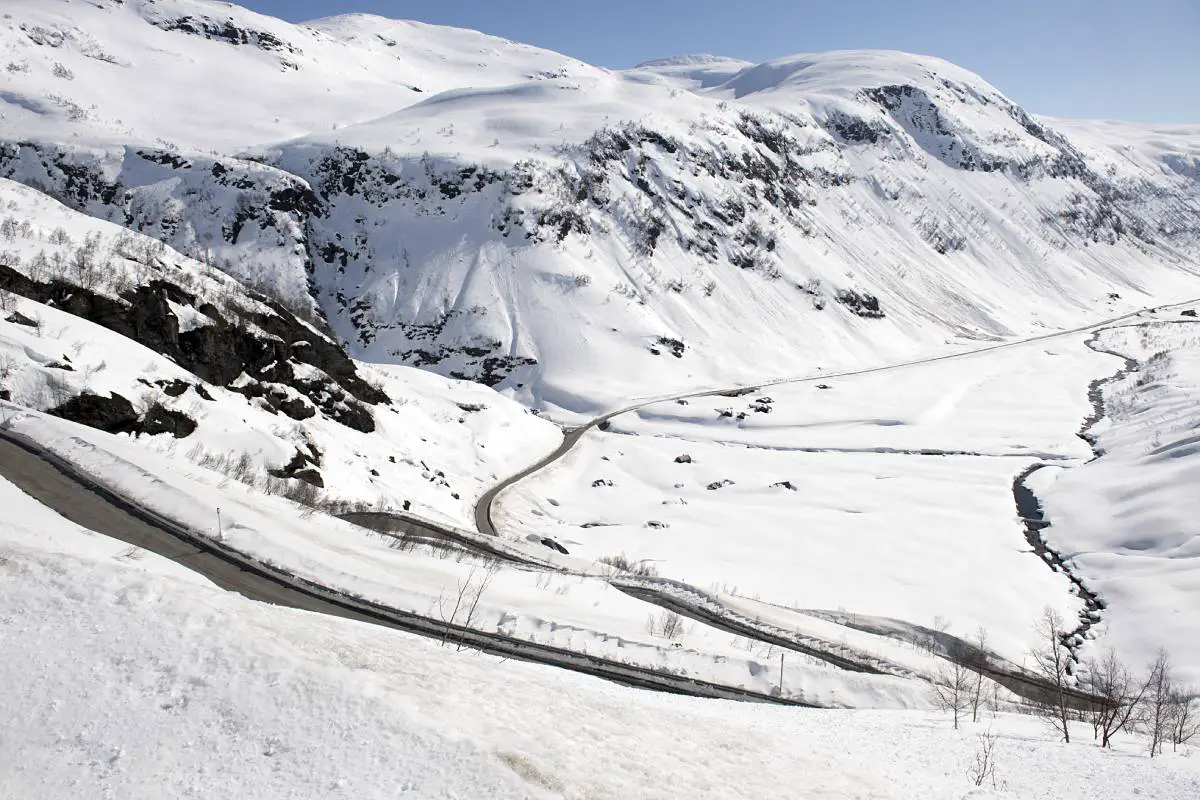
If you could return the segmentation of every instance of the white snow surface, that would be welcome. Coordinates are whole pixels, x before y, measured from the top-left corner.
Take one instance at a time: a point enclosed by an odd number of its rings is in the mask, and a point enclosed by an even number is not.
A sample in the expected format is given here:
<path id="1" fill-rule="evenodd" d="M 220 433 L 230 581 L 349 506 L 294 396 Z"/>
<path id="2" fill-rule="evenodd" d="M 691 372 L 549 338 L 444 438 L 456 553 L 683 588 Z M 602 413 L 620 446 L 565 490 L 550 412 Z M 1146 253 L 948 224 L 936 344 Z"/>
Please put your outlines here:
<path id="1" fill-rule="evenodd" d="M 37 324 L 33 327 L 7 321 L 8 313 L 0 314 L 0 383 L 11 392 L 11 401 L 38 410 L 50 409 L 85 391 L 104 396 L 116 392 L 142 407 L 156 401 L 197 421 L 198 429 L 183 441 L 166 434 L 142 437 L 141 445 L 189 462 L 223 459 L 231 466 L 246 454 L 253 478 L 261 484 L 270 470 L 283 468 L 298 450 L 313 445 L 321 452 L 325 499 L 400 509 L 407 500 L 413 513 L 464 525 L 472 525 L 474 502 L 487 487 L 524 465 L 531 452 L 550 451 L 561 438 L 557 428 L 479 384 L 447 379 L 422 370 L 392 365 L 358 365 L 364 377 L 382 387 L 393 402 L 373 407 L 376 429 L 372 434 L 353 430 L 320 414 L 306 420 L 293 420 L 224 387 L 211 385 L 146 347 L 87 320 L 21 297 L 12 308 Z M 0 241 L 5 263 L 29 275 L 40 256 L 52 271 L 57 259 L 68 264 L 75 249 L 88 237 L 96 237 L 105 269 L 96 290 L 115 296 L 121 289 L 152 277 L 189 281 L 201 294 L 224 309 L 229 303 L 264 310 L 223 274 L 167 248 L 155 257 L 162 266 L 152 271 L 121 253 L 135 254 L 154 241 L 114 225 L 80 214 L 27 187 L 0 178 L 0 219 L 30 223 Z M 170 303 L 183 331 L 213 322 L 190 306 Z M 156 382 L 184 381 L 190 387 L 174 398 L 156 389 Z M 299 364 L 296 369 L 319 373 L 314 367 Z"/>
<path id="2" fill-rule="evenodd" d="M 771 648 L 689 620 L 673 639 L 651 631 L 647 619 L 660 617 L 661 609 L 626 595 L 606 582 L 613 569 L 581 558 L 552 558 L 536 538 L 509 543 L 509 548 L 527 560 L 573 570 L 567 575 L 497 564 L 473 617 L 454 611 L 457 591 L 480 582 L 489 566 L 477 557 L 430 546 L 399 548 L 388 538 L 249 487 L 216 472 L 150 451 L 136 442 L 0 402 L 0 426 L 30 439 L 79 468 L 90 477 L 158 513 L 243 554 L 307 580 L 401 611 L 667 672 L 766 693 L 781 685 L 779 655 Z M 934 675 L 939 661 L 887 638 L 868 634 L 851 634 L 848 642 L 870 658 L 886 658 L 904 667 L 884 676 L 847 672 L 813 658 L 792 653 L 783 665 L 782 685 L 789 697 L 824 706 L 920 708 L 929 706 L 928 684 L 917 677 Z M 798 631 L 809 625 L 818 633 L 829 627 L 818 621 L 785 619 L 779 626 Z M 772 614 L 758 614 L 769 622 Z"/>
<path id="3" fill-rule="evenodd" d="M 4 95 L 7 123 L 30 137 L 61 137 L 64 121 L 90 141 L 147 144 L 170 140 L 188 149 L 238 149 L 370 120 L 444 91 L 468 85 L 510 85 L 544 74 L 592 73 L 597 70 L 568 57 L 476 32 L 355 13 L 294 25 L 228 3 L 192 0 L 74 3 L 69 0 L 30 3 L 6 2 L 15 15 L 5 20 L 4 42 L 8 61 L 26 69 L 8 70 L 5 81 L 19 92 Z M 227 23 L 240 31 L 231 39 L 204 35 L 205 28 L 221 32 Z M 53 74 L 56 62 L 72 72 L 70 79 Z"/>
<path id="4" fill-rule="evenodd" d="M 508 531 L 550 535 L 575 552 L 596 558 L 620 554 L 655 567 L 662 575 L 733 596 L 796 610 L 815 609 L 895 618 L 969 638 L 982 626 L 996 651 L 1019 665 L 1038 642 L 1032 626 L 1046 606 L 1073 621 L 1084 608 L 1065 576 L 1049 568 L 1030 548 L 1014 502 L 1012 480 L 1032 463 L 1049 463 L 1032 484 L 1039 493 L 1047 475 L 1061 474 L 1048 501 L 1051 545 L 1062 546 L 1080 576 L 1110 604 L 1112 620 L 1091 633 L 1098 648 L 1113 646 L 1139 665 L 1165 646 L 1191 681 L 1200 663 L 1195 648 L 1194 458 L 1196 388 L 1191 370 L 1194 323 L 1149 324 L 1144 346 L 1165 348 L 1156 368 L 1163 379 L 1142 392 L 1138 413 L 1118 405 L 1115 428 L 1101 437 L 1116 439 L 1112 453 L 1086 466 L 1093 452 L 1076 434 L 1089 414 L 1088 383 L 1115 373 L 1121 361 L 1084 346 L 1090 334 L 1072 334 L 930 363 L 768 387 L 735 397 L 715 396 L 654 404 L 613 418 L 605 431 L 591 430 L 564 460 L 511 488 L 500 497 L 495 519 Z M 1099 339 L 1142 329 L 1121 327 Z"/>
<path id="5" fill-rule="evenodd" d="M 1101 455 L 1083 467 L 1064 470 L 1046 469 L 1034 475 L 1034 484 L 1052 524 L 1044 533 L 1051 544 L 1070 557 L 1090 587 L 1108 602 L 1105 621 L 1107 643 L 1141 663 L 1149 663 L 1160 646 L 1171 652 L 1177 680 L 1186 685 L 1200 686 L 1200 619 L 1195 611 L 1200 589 L 1200 533 L 1196 525 L 1200 508 L 1200 325 L 1191 318 L 1171 316 L 1155 324 L 1104 331 L 1096 345 L 1135 360 L 1138 366 L 1121 380 L 1103 385 L 1104 417 L 1092 431 Z"/>
<path id="6" fill-rule="evenodd" d="M 216 589 L 175 564 L 77 527 L 0 480 L 0 579 L 0 679 L 5 687 L 5 713 L 0 719 L 0 791 L 12 797 L 145 798 L 173 797 L 650 798 L 750 796 L 764 798 L 1007 798 L 1025 800 L 1086 796 L 1104 800 L 1126 800 L 1137 792 L 1165 800 L 1191 800 L 1200 785 L 1200 762 L 1186 750 L 1150 762 L 1138 737 L 1117 738 L 1115 752 L 1104 752 L 1088 742 L 1062 746 L 1032 719 L 1002 714 L 956 732 L 946 717 L 928 712 L 859 712 L 788 709 L 675 697 L 634 690 L 547 668 L 438 647 L 436 643 L 384 629 L 261 604 Z M 974 788 L 967 775 L 977 747 L 976 732 L 995 731 L 998 787 Z"/>
<path id="7" fill-rule="evenodd" d="M 10 0 L 0 36 L 12 64 L 0 76 L 5 147 L 0 174 L 50 190 L 91 214 L 133 226 L 292 301 L 314 304 L 357 357 L 483 380 L 565 422 L 670 390 L 811 372 L 814 367 L 886 362 L 1097 319 L 1114 302 L 1127 309 L 1200 293 L 1195 265 L 1200 249 L 1199 130 L 1035 119 L 980 77 L 937 58 L 879 50 L 803 54 L 756 65 L 708 56 L 675 57 L 616 72 L 476 32 L 354 15 L 294 25 L 208 0 L 96 2 Z"/>
<path id="8" fill-rule="evenodd" d="M 326 499 L 401 507 L 446 525 L 468 527 L 479 494 L 560 442 L 561 430 L 526 409 L 569 423 L 668 393 L 895 363 L 1078 326 L 1200 293 L 1200 128 L 1034 118 L 980 77 L 937 58 L 876 50 L 805 54 L 758 64 L 687 54 L 615 71 L 477 32 L 353 14 L 294 25 L 213 0 L 4 0 L 0 31 L 0 263 L 26 276 L 62 268 L 91 236 L 107 261 L 92 290 L 108 298 L 158 275 L 172 275 L 222 310 L 266 310 L 236 280 L 321 320 L 393 402 L 372 408 L 377 430 L 365 435 L 323 416 L 292 421 L 225 387 L 208 385 L 154 352 L 62 310 L 8 296 L 0 322 L 0 421 L 140 502 L 253 557 L 342 590 L 432 618 L 485 564 L 426 544 L 408 548 L 262 491 L 300 447 L 320 449 Z M 250 603 L 160 559 L 77 528 L 0 480 L 0 682 L 9 701 L 0 725 L 0 796 L 815 797 L 1195 798 L 1200 777 L 1190 752 L 1149 765 L 1135 737 L 1115 753 L 1053 743 L 1032 720 L 998 716 L 1000 789 L 972 788 L 965 777 L 982 725 L 957 733 L 926 709 L 938 658 L 899 637 L 870 634 L 833 621 L 870 615 L 970 636 L 982 625 L 997 653 L 1021 665 L 1046 605 L 1073 620 L 1083 606 L 1066 579 L 1031 554 L 1013 504 L 1012 478 L 1032 463 L 1049 463 L 1029 480 L 1052 524 L 1043 535 L 1107 606 L 1080 655 L 1112 645 L 1137 667 L 1165 645 L 1183 682 L 1200 685 L 1196 395 L 1200 388 L 1196 322 L 1164 311 L 1098 334 L 1097 344 L 1139 361 L 1133 373 L 1101 389 L 1106 417 L 1092 429 L 1097 452 L 1074 435 L 1091 410 L 1087 386 L 1121 366 L 1074 334 L 936 363 L 781 385 L 739 396 L 655 403 L 588 434 L 565 461 L 506 492 L 496 513 L 510 550 L 554 570 L 499 568 L 471 626 L 554 646 L 825 705 L 892 710 L 827 712 L 696 701 L 631 691 L 571 674 L 464 652 L 393 632 Z M 659 609 L 618 591 L 600 557 L 622 555 L 692 584 L 728 612 L 886 664 L 890 675 L 863 675 L 769 648 L 691 621 L 673 641 L 651 630 Z M 84 390 L 162 403 L 199 423 L 190 437 L 110 435 L 42 413 Z M 209 324 L 197 306 L 170 302 L 182 331 Z M 156 380 L 190 384 L 179 397 L 150 396 Z M 569 546 L 569 557 L 543 547 L 543 534 Z"/>

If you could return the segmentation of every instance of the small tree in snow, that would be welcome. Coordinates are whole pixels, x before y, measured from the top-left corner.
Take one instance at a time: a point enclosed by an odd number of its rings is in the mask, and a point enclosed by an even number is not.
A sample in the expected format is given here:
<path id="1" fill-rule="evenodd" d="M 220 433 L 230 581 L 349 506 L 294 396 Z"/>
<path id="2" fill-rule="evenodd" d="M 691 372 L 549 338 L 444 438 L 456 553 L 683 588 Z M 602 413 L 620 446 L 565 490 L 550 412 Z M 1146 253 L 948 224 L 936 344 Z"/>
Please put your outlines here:
<path id="1" fill-rule="evenodd" d="M 947 656 L 947 660 L 939 667 L 932 686 L 933 698 L 939 708 L 952 714 L 955 731 L 959 728 L 960 716 L 970 707 L 973 694 L 975 681 L 971 670 L 966 666 L 964 649 L 957 645 L 951 649 Z"/>
<path id="2" fill-rule="evenodd" d="M 1031 652 L 1037 672 L 1046 680 L 1045 695 L 1038 704 L 1041 714 L 1062 737 L 1065 743 L 1070 743 L 1069 725 L 1071 714 L 1069 700 L 1070 678 L 1070 655 L 1063 641 L 1064 635 L 1061 615 L 1047 606 L 1035 627 L 1041 644 Z"/>
<path id="3" fill-rule="evenodd" d="M 1165 649 L 1160 649 L 1149 670 L 1141 719 L 1144 729 L 1150 740 L 1150 758 L 1162 753 L 1162 743 L 1172 738 L 1173 722 L 1173 700 L 1178 691 L 1173 682 L 1169 657 Z"/>
<path id="4" fill-rule="evenodd" d="M 971 666 L 975 672 L 974 683 L 971 693 L 970 704 L 973 722 L 978 722 L 980 711 L 986 701 L 985 692 L 985 674 L 987 666 L 987 630 L 981 626 L 977 630 L 976 637 L 970 646 Z"/>
<path id="5" fill-rule="evenodd" d="M 473 565 L 465 581 L 460 580 L 452 599 L 441 593 L 438 599 L 438 610 L 442 620 L 446 625 L 442 640 L 443 646 L 452 636 L 452 627 L 457 625 L 466 628 L 472 628 L 477 620 L 479 605 L 492 580 L 499 569 L 499 563 L 491 560 L 481 571 L 479 565 Z M 462 650 L 465 646 L 465 630 L 460 636 L 455 649 Z"/>
<path id="6" fill-rule="evenodd" d="M 1113 737 L 1136 719 L 1149 685 L 1144 681 L 1137 681 L 1125 664 L 1120 661 L 1115 651 L 1110 648 L 1102 659 L 1089 661 L 1085 688 L 1092 697 L 1087 714 L 1093 726 L 1094 735 L 1101 743 L 1101 747 L 1109 747 Z"/>
<path id="7" fill-rule="evenodd" d="M 1200 732 L 1200 698 L 1194 690 L 1177 690 L 1172 696 L 1172 720 L 1171 739 L 1174 751 L 1182 744 L 1186 744 Z"/>
<path id="8" fill-rule="evenodd" d="M 967 772 L 968 776 L 976 787 L 981 787 L 988 783 L 994 789 L 999 788 L 995 772 L 996 763 L 995 758 L 995 748 L 997 741 L 997 737 L 990 728 L 985 732 L 978 735 L 978 743 L 973 762 Z"/>

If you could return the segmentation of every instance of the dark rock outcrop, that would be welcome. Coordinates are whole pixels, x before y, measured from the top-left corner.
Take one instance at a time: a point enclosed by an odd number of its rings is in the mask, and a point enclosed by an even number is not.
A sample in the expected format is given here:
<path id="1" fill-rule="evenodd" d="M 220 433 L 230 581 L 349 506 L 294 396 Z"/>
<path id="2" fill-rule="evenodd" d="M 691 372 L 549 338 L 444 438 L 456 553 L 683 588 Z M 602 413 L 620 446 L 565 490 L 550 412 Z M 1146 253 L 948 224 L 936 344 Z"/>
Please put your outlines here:
<path id="1" fill-rule="evenodd" d="M 314 332 L 280 306 L 263 300 L 274 313 L 239 312 L 241 319 L 229 319 L 212 304 L 201 302 L 194 293 L 160 279 L 125 292 L 119 300 L 58 280 L 38 283 L 0 264 L 0 287 L 94 322 L 166 356 L 206 382 L 259 396 L 232 385 L 244 374 L 260 384 L 279 384 L 296 390 L 329 417 L 358 431 L 373 432 L 375 423 L 367 405 L 390 403 L 386 393 L 363 380 L 352 362 L 339 347 Z M 315 413 L 307 403 L 276 389 L 274 406 L 296 419 L 310 418 Z M 210 320 L 209 324 L 182 331 L 169 303 L 191 306 Z M 294 366 L 302 363 L 317 368 L 329 378 L 298 378 Z M 268 395 L 268 386 L 259 394 Z"/>

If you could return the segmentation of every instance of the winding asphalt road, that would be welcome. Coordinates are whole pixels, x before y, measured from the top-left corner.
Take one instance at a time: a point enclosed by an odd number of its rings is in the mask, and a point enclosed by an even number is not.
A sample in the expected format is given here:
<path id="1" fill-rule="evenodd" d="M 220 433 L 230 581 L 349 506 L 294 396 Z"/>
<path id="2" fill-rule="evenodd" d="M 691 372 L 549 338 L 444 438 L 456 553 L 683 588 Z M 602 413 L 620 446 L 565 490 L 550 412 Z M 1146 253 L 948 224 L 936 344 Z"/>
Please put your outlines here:
<path id="1" fill-rule="evenodd" d="M 735 396 L 754 392 L 765 387 L 814 382 L 895 371 L 910 367 L 967 358 L 982 354 L 1085 333 L 1136 319 L 1152 311 L 1176 308 L 1200 303 L 1200 298 L 1167 305 L 1150 307 L 1072 329 L 1060 330 L 1029 338 L 1002 342 L 971 350 L 868 368 L 772 379 L 758 383 L 736 385 L 722 388 L 697 390 L 645 399 L 596 417 L 578 427 L 564 431 L 564 440 L 557 448 L 534 464 L 504 479 L 483 494 L 475 507 L 476 528 L 483 534 L 498 535 L 493 516 L 494 508 L 500 495 L 513 485 L 547 468 L 567 455 L 587 432 L 601 426 L 618 416 L 660 403 L 714 396 Z"/>
<path id="2" fill-rule="evenodd" d="M 778 696 L 691 678 L 456 625 L 376 604 L 320 585 L 252 559 L 108 489 L 27 438 L 0 428 L 0 475 L 31 496 L 77 524 L 166 557 L 202 575 L 220 587 L 258 601 L 379 625 L 425 636 L 501 656 L 568 669 L 635 687 L 699 697 L 802 706 L 813 705 L 797 698 Z"/>
<path id="3" fill-rule="evenodd" d="M 487 652 L 578 671 L 633 686 L 696 696 L 800 705 L 805 702 L 687 678 L 451 624 L 375 604 L 325 587 L 252 559 L 116 493 L 28 439 L 0 428 L 0 474 L 34 498 L 80 525 L 169 558 L 207 577 L 216 585 L 255 600 L 388 627 L 455 642 Z M 587 432 L 622 414 L 660 402 L 754 391 L 760 387 L 809 382 L 890 371 L 1075 335 L 1137 318 L 1144 310 L 1082 327 L 956 353 L 873 368 L 778 379 L 722 389 L 708 389 L 646 399 L 600 416 L 564 434 L 563 442 L 551 453 L 488 490 L 476 506 L 476 523 L 481 533 L 497 535 L 492 516 L 497 497 L 509 487 L 563 458 Z M 418 523 L 431 536 L 455 539 L 455 534 L 432 524 Z"/>

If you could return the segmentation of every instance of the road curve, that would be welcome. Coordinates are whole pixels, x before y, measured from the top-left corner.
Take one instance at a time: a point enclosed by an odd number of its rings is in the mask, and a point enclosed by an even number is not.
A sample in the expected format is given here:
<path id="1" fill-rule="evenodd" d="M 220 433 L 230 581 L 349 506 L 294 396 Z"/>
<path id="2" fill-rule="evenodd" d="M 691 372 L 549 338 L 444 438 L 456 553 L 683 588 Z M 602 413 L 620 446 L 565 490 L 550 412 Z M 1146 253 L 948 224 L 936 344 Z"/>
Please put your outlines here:
<path id="1" fill-rule="evenodd" d="M 568 669 L 634 687 L 692 696 L 802 706 L 814 705 L 796 698 L 777 696 L 652 670 L 647 668 L 456 625 L 377 604 L 320 585 L 232 550 L 107 488 L 27 438 L 0 428 L 0 476 L 74 523 L 166 557 L 202 575 L 220 587 L 258 601 L 399 629 L 497 655 Z"/>
<path id="2" fill-rule="evenodd" d="M 1054 340 L 1117 325 L 1153 311 L 1200 303 L 1200 297 L 1172 304 L 1148 307 L 1133 312 L 1070 329 L 1066 329 L 1027 338 L 1002 342 L 970 350 L 874 367 L 771 379 L 762 382 L 736 385 L 723 388 L 696 390 L 644 399 L 598 416 L 575 428 L 566 430 L 561 444 L 553 451 L 532 465 L 504 479 L 483 493 L 475 508 L 476 528 L 482 533 L 495 536 L 498 532 L 494 520 L 494 508 L 500 495 L 515 484 L 543 470 L 567 455 L 585 434 L 618 416 L 660 403 L 738 393 L 749 393 L 765 387 L 812 382 L 887 372 L 915 366 L 966 358 L 990 352 L 1018 347 L 1038 342 Z"/>
<path id="3" fill-rule="evenodd" d="M 457 643 L 489 653 L 564 668 L 637 687 L 694 696 L 806 706 L 804 701 L 684 677 L 455 625 L 391 608 L 345 594 L 255 560 L 148 509 L 101 484 L 27 438 L 0 428 L 0 474 L 19 488 L 77 524 L 156 553 L 192 569 L 220 587 L 255 600 L 388 627 Z M 750 391 L 761 387 L 870 374 L 970 356 L 1083 333 L 1136 318 L 1145 310 L 1080 327 L 957 353 L 872 368 L 777 379 L 722 389 L 706 389 L 642 400 L 597 417 L 565 433 L 563 441 L 553 452 L 487 490 L 475 507 L 475 521 L 481 533 L 498 535 L 491 515 L 497 498 L 507 488 L 563 458 L 587 432 L 618 416 L 660 402 Z M 424 526 L 435 535 L 457 538 L 431 524 Z"/>

